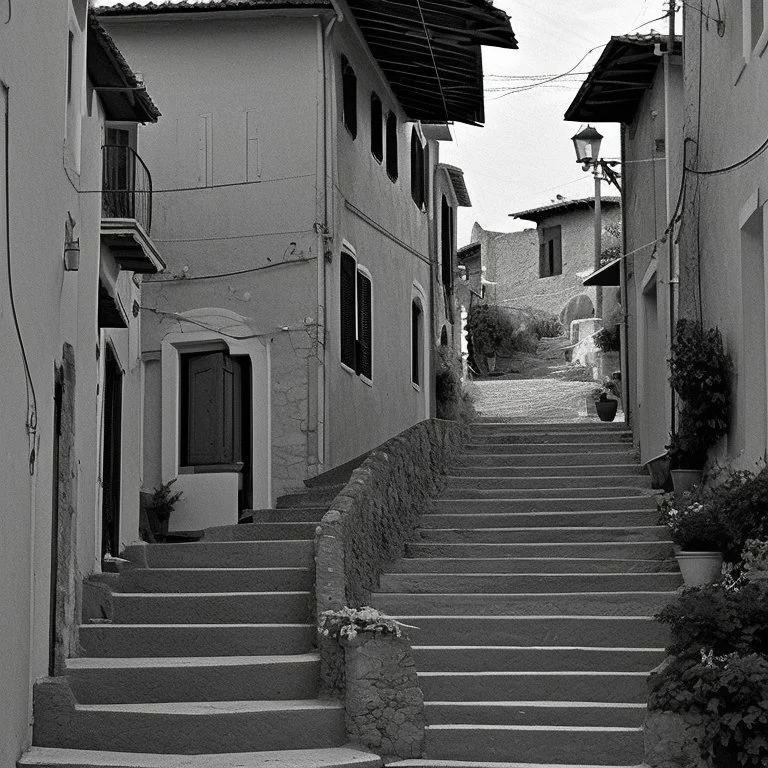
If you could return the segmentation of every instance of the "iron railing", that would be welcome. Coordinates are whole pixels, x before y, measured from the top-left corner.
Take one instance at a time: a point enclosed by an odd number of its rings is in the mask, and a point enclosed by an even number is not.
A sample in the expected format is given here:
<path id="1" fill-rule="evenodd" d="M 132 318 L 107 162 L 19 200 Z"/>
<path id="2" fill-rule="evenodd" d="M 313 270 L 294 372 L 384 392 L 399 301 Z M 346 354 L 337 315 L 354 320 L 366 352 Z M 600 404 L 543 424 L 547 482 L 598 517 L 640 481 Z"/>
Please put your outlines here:
<path id="1" fill-rule="evenodd" d="M 126 218 L 136 220 L 149 235 L 151 229 L 152 209 L 152 180 L 148 169 L 137 153 L 131 147 L 116 145 L 104 145 L 103 150 L 102 214 L 103 218 Z"/>

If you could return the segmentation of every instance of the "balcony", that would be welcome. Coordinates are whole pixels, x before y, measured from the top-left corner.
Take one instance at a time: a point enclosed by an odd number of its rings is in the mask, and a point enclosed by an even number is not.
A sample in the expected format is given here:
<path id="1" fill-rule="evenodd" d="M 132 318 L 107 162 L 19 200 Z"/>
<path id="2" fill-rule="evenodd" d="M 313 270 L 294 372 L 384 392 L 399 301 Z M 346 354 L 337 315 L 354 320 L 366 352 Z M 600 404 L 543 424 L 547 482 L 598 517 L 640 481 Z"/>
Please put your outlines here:
<path id="1" fill-rule="evenodd" d="M 156 273 L 163 270 L 165 265 L 150 238 L 152 218 L 152 180 L 148 169 L 137 153 L 129 146 L 105 145 L 103 149 L 102 220 L 101 228 L 102 242 L 108 246 L 119 268 L 139 273 Z"/>

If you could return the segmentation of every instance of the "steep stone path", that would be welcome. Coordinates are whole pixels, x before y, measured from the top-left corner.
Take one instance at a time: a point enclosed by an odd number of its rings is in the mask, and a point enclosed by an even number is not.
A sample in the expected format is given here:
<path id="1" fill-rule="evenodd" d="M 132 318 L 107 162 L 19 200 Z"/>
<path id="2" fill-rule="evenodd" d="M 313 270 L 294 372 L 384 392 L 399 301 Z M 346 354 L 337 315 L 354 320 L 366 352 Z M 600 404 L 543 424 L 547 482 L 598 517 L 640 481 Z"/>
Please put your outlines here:
<path id="1" fill-rule="evenodd" d="M 123 555 L 138 565 L 112 580 L 111 613 L 106 621 L 81 626 L 82 657 L 68 660 L 66 675 L 36 684 L 34 746 L 17 764 L 25 768 L 306 768 L 379 768 L 379 759 L 367 753 L 345 747 L 344 707 L 338 702 L 318 699 L 319 657 L 314 648 L 315 630 L 309 602 L 314 578 L 313 533 L 336 489 L 310 491 L 284 499 L 285 508 L 253 512 L 254 523 L 207 530 L 201 542 L 131 546 Z"/>
<path id="2" fill-rule="evenodd" d="M 664 632 L 650 617 L 671 598 L 681 581 L 665 529 L 656 526 L 655 502 L 622 424 L 513 425 L 485 420 L 473 426 L 471 441 L 449 477 L 444 492 L 421 521 L 421 530 L 392 570 L 383 576 L 372 604 L 420 628 L 410 632 L 429 718 L 425 760 L 399 762 L 399 768 L 428 768 L 491 765 L 628 766 L 643 763 L 642 729 L 648 672 L 663 659 Z"/>

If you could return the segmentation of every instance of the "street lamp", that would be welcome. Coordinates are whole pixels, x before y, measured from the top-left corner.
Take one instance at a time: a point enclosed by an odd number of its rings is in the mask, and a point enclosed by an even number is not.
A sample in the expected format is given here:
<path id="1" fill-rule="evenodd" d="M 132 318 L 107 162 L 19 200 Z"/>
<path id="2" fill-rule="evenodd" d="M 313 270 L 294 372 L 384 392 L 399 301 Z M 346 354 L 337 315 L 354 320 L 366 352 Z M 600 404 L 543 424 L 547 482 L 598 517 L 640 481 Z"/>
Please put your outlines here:
<path id="1" fill-rule="evenodd" d="M 587 125 L 586 127 L 582 127 L 578 133 L 572 137 L 578 162 L 583 166 L 584 172 L 591 168 L 593 173 L 595 189 L 594 198 L 594 267 L 595 271 L 600 268 L 602 219 L 601 208 L 601 186 L 603 163 L 599 157 L 600 148 L 603 137 L 593 126 Z M 596 290 L 596 316 L 602 316 L 602 288 L 598 286 Z"/>

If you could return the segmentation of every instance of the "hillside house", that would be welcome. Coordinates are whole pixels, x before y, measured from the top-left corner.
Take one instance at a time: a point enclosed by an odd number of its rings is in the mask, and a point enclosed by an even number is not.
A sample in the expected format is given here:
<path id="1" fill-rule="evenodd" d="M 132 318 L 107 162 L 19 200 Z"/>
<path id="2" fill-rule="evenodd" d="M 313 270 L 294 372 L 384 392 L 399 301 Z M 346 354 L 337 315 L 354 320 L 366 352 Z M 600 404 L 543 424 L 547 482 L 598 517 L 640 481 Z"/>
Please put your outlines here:
<path id="1" fill-rule="evenodd" d="M 449 121 L 483 122 L 481 44 L 516 48 L 508 17 L 488 3 L 466 0 L 422 8 L 366 0 L 166 2 L 100 5 L 100 18 L 141 71 L 167 118 L 148 133 L 143 145 L 158 188 L 155 231 L 169 265 L 168 273 L 145 284 L 143 350 L 145 370 L 145 488 L 176 478 L 185 495 L 172 525 L 185 529 L 235 522 L 240 509 L 270 507 L 276 496 L 315 475 L 349 461 L 433 413 L 430 350 L 440 341 L 454 345 L 455 207 L 469 203 L 460 170 L 439 163 L 439 141 L 450 140 Z"/>

